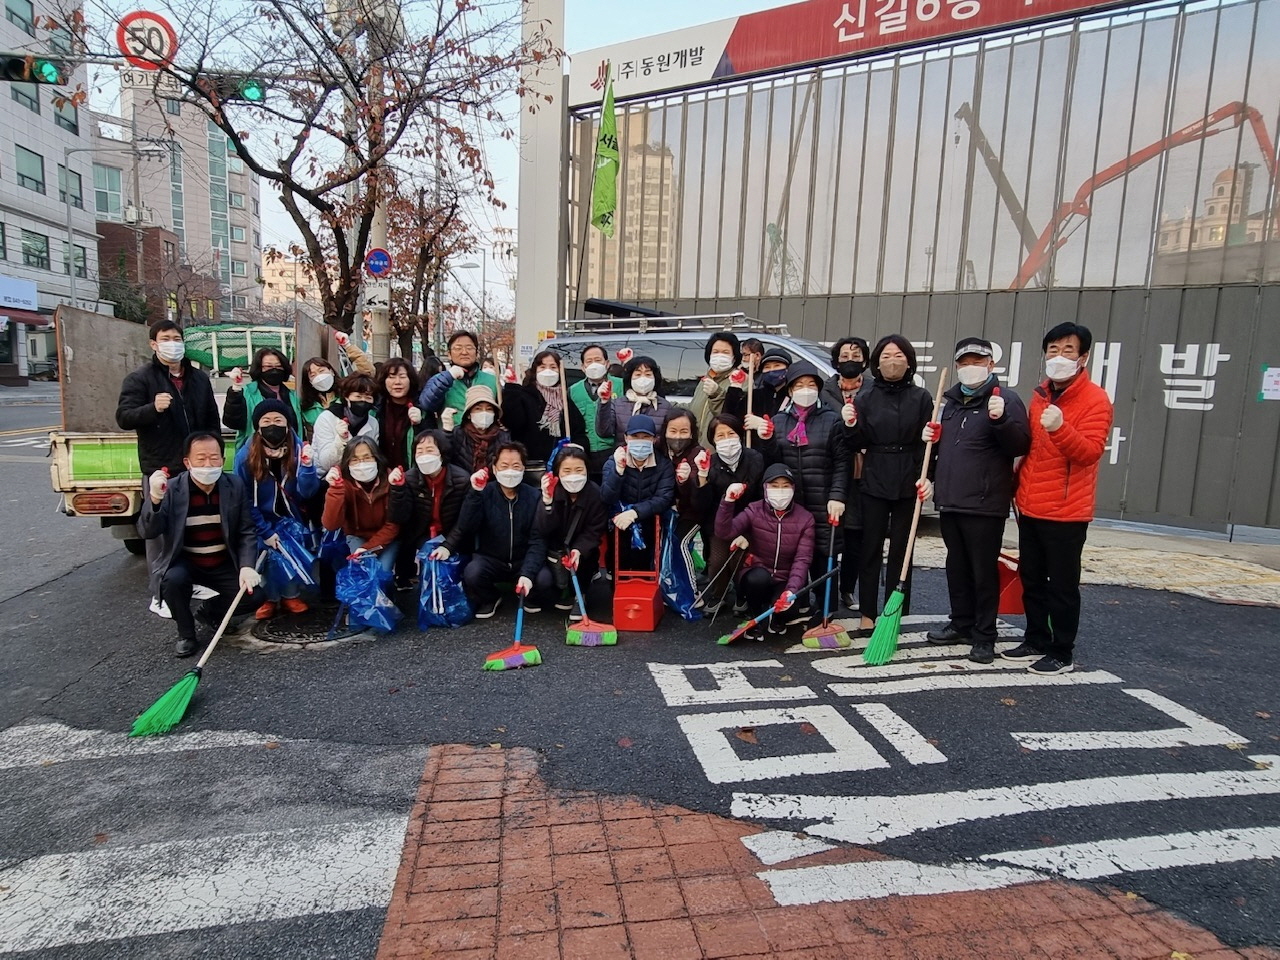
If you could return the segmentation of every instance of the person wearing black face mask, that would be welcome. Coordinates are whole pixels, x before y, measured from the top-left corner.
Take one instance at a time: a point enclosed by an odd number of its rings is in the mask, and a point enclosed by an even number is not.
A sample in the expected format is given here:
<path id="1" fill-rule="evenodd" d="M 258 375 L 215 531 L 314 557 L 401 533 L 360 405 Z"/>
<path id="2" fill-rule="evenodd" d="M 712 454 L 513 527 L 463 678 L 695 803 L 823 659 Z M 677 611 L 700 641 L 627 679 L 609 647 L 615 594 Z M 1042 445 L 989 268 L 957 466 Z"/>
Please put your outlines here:
<path id="1" fill-rule="evenodd" d="M 334 401 L 316 420 L 313 432 L 313 442 L 317 472 L 321 477 L 331 468 L 340 464 L 347 445 L 354 437 L 367 437 L 377 444 L 379 437 L 379 423 L 373 415 L 375 384 L 373 378 L 360 374 L 353 374 L 340 381 L 339 392 L 342 399 Z"/>
<path id="2" fill-rule="evenodd" d="M 319 479 L 315 471 L 310 444 L 304 444 L 287 422 L 288 406 L 279 400 L 269 398 L 256 405 L 253 412 L 254 433 L 235 456 L 234 472 L 243 482 L 248 493 L 250 513 L 257 536 L 257 550 L 279 549 L 278 528 L 286 518 L 304 523 L 304 503 L 319 491 Z M 300 597 L 300 583 L 292 582 L 282 588 L 268 577 L 264 583 L 265 599 L 254 615 L 258 619 L 267 619 L 275 615 L 280 603 L 290 615 L 304 613 L 309 607 Z"/>
<path id="3" fill-rule="evenodd" d="M 831 350 L 831 361 L 837 372 L 827 379 L 822 386 L 822 401 L 838 412 L 850 398 L 850 386 L 857 381 L 859 388 L 868 386 L 870 378 L 862 379 L 870 352 L 867 342 L 860 337 L 846 337 L 837 341 Z"/>
<path id="4" fill-rule="evenodd" d="M 228 373 L 231 381 L 224 406 L 222 422 L 228 428 L 236 431 L 235 446 L 237 450 L 243 447 L 253 432 L 249 422 L 249 415 L 263 400 L 272 399 L 280 401 L 286 407 L 288 426 L 297 433 L 302 420 L 297 393 L 285 385 L 292 375 L 292 365 L 283 353 L 273 348 L 262 348 L 255 353 L 250 367 L 248 382 L 238 367 Z"/>
<path id="5" fill-rule="evenodd" d="M 747 398 L 745 386 L 730 385 L 726 397 L 723 412 L 742 418 L 748 430 L 755 430 L 760 419 L 774 417 L 787 398 L 787 371 L 793 360 L 788 351 L 780 347 L 770 347 L 760 360 L 760 372 L 755 381 L 752 395 L 751 410 L 747 410 Z"/>

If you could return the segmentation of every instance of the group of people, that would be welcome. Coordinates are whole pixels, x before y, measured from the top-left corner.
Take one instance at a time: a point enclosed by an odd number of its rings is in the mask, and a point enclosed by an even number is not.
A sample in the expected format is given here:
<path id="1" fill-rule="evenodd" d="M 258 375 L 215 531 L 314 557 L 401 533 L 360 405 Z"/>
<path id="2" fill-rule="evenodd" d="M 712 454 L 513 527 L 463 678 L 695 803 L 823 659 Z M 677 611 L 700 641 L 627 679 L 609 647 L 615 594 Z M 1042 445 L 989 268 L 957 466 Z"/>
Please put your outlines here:
<path id="1" fill-rule="evenodd" d="M 1044 337 L 1045 373 L 1028 406 L 996 377 L 993 345 L 978 336 L 961 339 L 954 352 L 955 379 L 933 417 L 934 399 L 918 377 L 914 346 L 900 334 L 885 336 L 873 347 L 859 337 L 844 337 L 831 348 L 833 376 L 782 349 L 722 331 L 710 334 L 703 353 L 708 368 L 687 408 L 664 397 L 662 372 L 653 358 L 587 345 L 578 357 L 584 377 L 570 386 L 559 354 L 538 352 L 521 380 L 482 361 L 476 336 L 462 330 L 449 337 L 447 355 L 417 370 L 401 357 L 376 365 L 345 337 L 339 339 L 353 371 L 345 376 L 320 357 L 297 368 L 278 349 L 257 350 L 246 376 L 235 369 L 220 419 L 208 377 L 185 360 L 181 328 L 164 320 L 151 328 L 152 362 L 126 378 L 116 416 L 121 428 L 137 430 L 145 500 L 140 526 L 147 539 L 154 609 L 177 624 L 179 656 L 196 651 L 191 590 L 201 584 L 218 595 L 204 603 L 207 620 L 217 619 L 240 587 L 250 594 L 259 619 L 307 610 L 298 589 L 265 590 L 255 569 L 259 553 L 279 547 L 278 530 L 286 519 L 343 538 L 352 555 L 373 551 L 401 589 L 413 586 L 424 543 L 432 560 L 462 558 L 462 583 L 477 619 L 491 618 L 511 592 L 529 613 L 550 605 L 576 616 L 571 579 L 610 578 L 616 570 L 654 569 L 660 536 L 678 537 L 685 559 L 699 543 L 706 562 L 695 605 L 708 614 L 729 603 L 739 612 L 772 612 L 754 638 L 810 621 L 822 599 L 813 582 L 836 567 L 841 604 L 860 616 L 858 633 L 868 636 L 905 560 L 916 502 L 932 498 L 940 514 L 951 608 L 949 624 L 927 636 L 935 644 L 968 643 L 974 662 L 993 661 L 999 591 L 998 558 L 1011 505 L 1017 514 L 1027 630 L 1023 644 L 1001 655 L 1044 675 L 1070 671 L 1079 616 L 1080 555 L 1093 510 L 1097 468 L 1111 425 L 1111 404 L 1086 371 L 1091 335 L 1083 326 L 1062 323 Z M 236 433 L 229 473 L 221 426 Z M 904 582 L 904 613 L 910 606 L 910 573 Z"/>

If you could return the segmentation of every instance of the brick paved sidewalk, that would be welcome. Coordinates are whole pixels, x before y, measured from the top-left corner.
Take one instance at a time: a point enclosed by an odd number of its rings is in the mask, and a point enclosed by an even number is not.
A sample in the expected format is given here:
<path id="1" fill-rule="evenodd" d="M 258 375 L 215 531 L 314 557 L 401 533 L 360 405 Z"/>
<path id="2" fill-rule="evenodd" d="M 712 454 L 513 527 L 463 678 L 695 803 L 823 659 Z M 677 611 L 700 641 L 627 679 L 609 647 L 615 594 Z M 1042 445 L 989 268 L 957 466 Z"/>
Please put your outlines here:
<path id="1" fill-rule="evenodd" d="M 549 791 L 538 776 L 536 754 L 529 750 L 446 745 L 430 749 L 377 957 L 524 960 L 651 960 L 768 957 L 915 960 L 1083 957 L 1128 960 L 1280 959 L 1280 950 L 1225 948 L 1212 934 L 1161 911 L 1133 895 L 1084 884 L 1045 882 L 983 892 L 781 907 L 756 875 L 764 867 L 740 841 L 761 826 L 626 798 Z M 846 846 L 789 862 L 808 866 L 880 858 L 867 851 Z"/>

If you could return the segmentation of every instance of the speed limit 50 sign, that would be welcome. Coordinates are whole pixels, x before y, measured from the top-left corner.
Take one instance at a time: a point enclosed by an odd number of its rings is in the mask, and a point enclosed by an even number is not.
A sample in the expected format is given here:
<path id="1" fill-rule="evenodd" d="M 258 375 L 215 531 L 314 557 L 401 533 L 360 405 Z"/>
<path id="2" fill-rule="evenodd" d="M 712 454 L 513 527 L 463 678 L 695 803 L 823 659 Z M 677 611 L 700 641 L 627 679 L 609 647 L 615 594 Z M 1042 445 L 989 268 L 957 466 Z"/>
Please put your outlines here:
<path id="1" fill-rule="evenodd" d="M 177 35 L 171 24 L 161 15 L 146 11 L 137 11 L 127 15 L 119 22 L 116 33 L 117 46 L 128 62 L 134 67 L 145 70 L 157 70 L 171 65 L 176 54 L 178 43 Z"/>

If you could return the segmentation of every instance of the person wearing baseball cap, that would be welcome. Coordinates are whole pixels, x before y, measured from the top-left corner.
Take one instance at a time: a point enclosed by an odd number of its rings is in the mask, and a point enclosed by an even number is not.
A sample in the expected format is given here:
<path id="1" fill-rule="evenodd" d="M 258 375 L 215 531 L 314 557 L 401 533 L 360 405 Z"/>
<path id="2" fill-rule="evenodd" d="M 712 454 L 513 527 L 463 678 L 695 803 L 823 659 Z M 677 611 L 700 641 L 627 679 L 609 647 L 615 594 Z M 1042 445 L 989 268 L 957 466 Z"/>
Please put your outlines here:
<path id="1" fill-rule="evenodd" d="M 653 569 L 654 520 L 671 507 L 675 499 L 675 468 L 669 456 L 656 456 L 655 445 L 658 429 L 655 419 L 647 414 L 633 414 L 628 420 L 625 433 L 625 443 L 616 450 L 611 465 L 605 467 L 602 496 L 613 523 L 620 532 L 621 555 L 614 558 L 616 565 L 624 569 Z M 631 527 L 637 523 L 646 547 L 642 550 L 632 548 Z"/>
<path id="2" fill-rule="evenodd" d="M 1031 439 L 1026 407 L 1016 393 L 1000 383 L 995 371 L 993 344 L 979 337 L 965 337 L 958 342 L 954 354 L 956 381 L 945 393 L 939 422 L 927 424 L 921 438 L 933 438 L 933 500 L 940 512 L 941 532 L 947 550 L 946 571 L 951 614 L 947 626 L 927 633 L 928 641 L 940 645 L 970 643 L 969 660 L 986 665 L 994 660 L 999 592 L 998 560 L 1013 494 L 1015 460 L 1029 451 Z"/>

